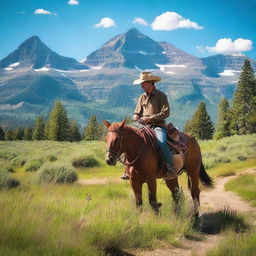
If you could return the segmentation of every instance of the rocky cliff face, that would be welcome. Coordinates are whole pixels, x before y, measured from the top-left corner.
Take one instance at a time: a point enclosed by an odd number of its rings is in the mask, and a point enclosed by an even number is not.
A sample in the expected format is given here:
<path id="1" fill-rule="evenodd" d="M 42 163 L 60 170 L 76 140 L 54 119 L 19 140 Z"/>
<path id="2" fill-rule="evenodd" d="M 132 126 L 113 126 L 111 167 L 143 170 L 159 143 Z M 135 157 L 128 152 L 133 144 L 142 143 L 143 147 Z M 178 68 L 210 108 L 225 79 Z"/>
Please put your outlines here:
<path id="1" fill-rule="evenodd" d="M 159 42 L 159 43 L 162 47 L 164 49 L 164 53 L 168 59 L 170 64 L 183 65 L 190 65 L 195 67 L 200 67 L 202 68 L 204 64 L 202 62 L 199 58 L 189 54 L 179 49 L 173 45 L 169 43 L 165 42 Z"/>
<path id="2" fill-rule="evenodd" d="M 133 28 L 125 33 L 117 36 L 113 38 L 96 51 L 89 55 L 84 63 L 90 66 L 99 66 L 111 68 L 118 68 L 122 67 L 143 69 L 152 69 L 159 68 L 154 64 L 165 64 L 169 62 L 168 57 L 163 53 L 164 49 L 155 41 L 140 32 L 137 29 Z"/>
<path id="3" fill-rule="evenodd" d="M 0 68 L 5 68 L 10 70 L 16 68 L 22 67 L 22 68 L 31 66 L 35 69 L 39 69 L 44 67 L 53 68 L 64 70 L 77 69 L 89 69 L 86 65 L 78 62 L 74 59 L 61 56 L 54 52 L 45 45 L 37 36 L 33 36 L 21 44 L 16 50 L 0 61 Z"/>
<path id="4" fill-rule="evenodd" d="M 204 64 L 208 67 L 208 69 L 214 71 L 212 72 L 220 73 L 225 71 L 223 70 L 230 70 L 239 71 L 241 70 L 244 63 L 244 60 L 248 57 L 244 56 L 240 56 L 224 55 L 219 54 L 219 55 L 212 56 L 204 58 L 201 59 Z M 256 71 L 256 63 L 254 60 L 250 60 L 251 64 L 255 71 Z"/>

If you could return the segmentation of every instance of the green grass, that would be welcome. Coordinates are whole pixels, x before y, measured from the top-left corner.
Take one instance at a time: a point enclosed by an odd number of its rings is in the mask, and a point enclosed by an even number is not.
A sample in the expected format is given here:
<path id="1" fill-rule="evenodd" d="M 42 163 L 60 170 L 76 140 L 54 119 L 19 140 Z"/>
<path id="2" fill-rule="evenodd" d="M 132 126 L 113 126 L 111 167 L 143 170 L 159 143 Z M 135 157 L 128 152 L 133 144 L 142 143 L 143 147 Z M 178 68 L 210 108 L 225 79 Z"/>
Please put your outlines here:
<path id="1" fill-rule="evenodd" d="M 175 215 L 172 206 L 171 194 L 163 182 L 159 180 L 157 188 L 158 201 L 163 203 L 160 216 L 154 216 L 147 199 L 147 186 L 143 186 L 144 205 L 142 210 L 135 209 L 132 190 L 127 182 L 111 182 L 107 185 L 82 186 L 77 183 L 72 185 L 62 184 L 37 184 L 33 182 L 39 171 L 25 172 L 26 165 L 33 159 L 42 159 L 43 164 L 40 168 L 56 165 L 62 165 L 72 168 L 72 162 L 85 157 L 95 159 L 99 165 L 95 167 L 84 167 L 76 169 L 79 179 L 86 179 L 107 177 L 112 181 L 118 179 L 123 170 L 123 165 L 119 163 L 116 167 L 107 166 L 104 159 L 106 146 L 105 142 L 91 141 L 77 143 L 44 141 L 16 141 L 12 142 L 0 142 L 0 165 L 15 169 L 13 173 L 9 173 L 10 177 L 14 177 L 20 181 L 21 185 L 14 189 L 0 191 L 0 255 L 99 255 L 103 255 L 112 250 L 121 250 L 146 249 L 163 247 L 168 244 L 179 245 L 185 237 L 198 238 L 203 236 L 193 229 L 193 221 L 190 202 L 187 197 L 179 215 Z M 236 136 L 217 141 L 200 142 L 207 171 L 213 177 L 230 174 L 256 165 L 255 140 L 255 135 Z M 187 179 L 185 174 L 179 178 L 180 185 L 187 187 Z M 223 216 L 220 212 L 216 217 Z M 229 162 L 224 158 L 229 158 Z"/>
<path id="2" fill-rule="evenodd" d="M 255 175 L 245 174 L 243 175 L 238 177 L 230 181 L 225 184 L 225 188 L 226 190 L 230 190 L 235 192 L 245 200 L 249 201 L 249 202 L 251 205 L 256 207 L 256 177 Z"/>
<path id="3" fill-rule="evenodd" d="M 256 158 L 251 158 L 253 159 L 248 159 L 244 161 L 236 161 L 231 163 L 227 163 L 219 164 L 214 167 L 208 169 L 207 172 L 210 175 L 214 177 L 226 176 L 230 176 L 234 175 L 238 172 L 245 170 L 249 168 L 254 167 L 256 166 Z"/>
<path id="4" fill-rule="evenodd" d="M 226 238 L 221 241 L 220 245 L 213 250 L 206 254 L 206 256 L 222 256 L 226 255 L 231 256 L 254 256 L 256 251 L 256 231 L 255 229 L 250 232 L 251 233 L 241 234 L 232 234 L 230 235 Z"/>
<path id="5" fill-rule="evenodd" d="M 0 255 L 98 255 L 109 249 L 126 250 L 137 248 L 155 248 L 162 244 L 170 243 L 175 245 L 179 244 L 184 236 L 199 236 L 192 228 L 191 214 L 186 204 L 178 216 L 174 215 L 169 198 L 165 197 L 161 187 L 159 193 L 159 199 L 166 205 L 161 212 L 161 217 L 155 216 L 147 203 L 141 212 L 134 207 L 133 199 L 129 186 L 125 184 L 112 186 L 96 186 L 84 187 L 76 185 L 34 185 L 26 186 L 10 191 L 0 192 L 0 205 L 1 209 L 0 220 Z"/>

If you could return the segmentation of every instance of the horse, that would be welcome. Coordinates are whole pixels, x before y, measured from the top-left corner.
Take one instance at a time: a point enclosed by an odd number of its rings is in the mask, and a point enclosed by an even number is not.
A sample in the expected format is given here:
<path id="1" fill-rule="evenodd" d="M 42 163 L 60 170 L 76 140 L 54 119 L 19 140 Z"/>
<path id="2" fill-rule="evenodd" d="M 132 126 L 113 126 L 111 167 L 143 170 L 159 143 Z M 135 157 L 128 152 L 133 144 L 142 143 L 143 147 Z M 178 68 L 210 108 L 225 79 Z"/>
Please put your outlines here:
<path id="1" fill-rule="evenodd" d="M 126 119 L 118 123 L 111 123 L 105 120 L 103 120 L 104 125 L 108 128 L 105 140 L 108 146 L 105 159 L 108 165 L 114 166 L 124 152 L 126 159 L 125 163 L 129 169 L 130 183 L 134 193 L 136 205 L 139 208 L 142 204 L 142 187 L 143 183 L 147 183 L 148 189 L 149 203 L 157 215 L 162 204 L 157 201 L 156 194 L 157 186 L 156 180 L 161 178 L 165 179 L 166 185 L 171 192 L 175 203 L 177 206 L 178 200 L 179 187 L 177 177 L 170 179 L 166 179 L 166 173 L 162 171 L 159 172 L 159 168 L 160 162 L 157 150 L 152 144 L 144 140 L 142 134 L 139 129 L 125 124 Z M 204 186 L 212 187 L 213 182 L 206 172 L 202 162 L 200 147 L 195 138 L 188 134 L 184 133 L 183 134 L 186 138 L 188 144 L 185 156 L 183 169 L 186 170 L 188 178 L 188 184 L 194 204 L 195 209 L 195 215 L 198 215 L 198 208 L 200 204 L 200 199 L 199 178 Z"/>

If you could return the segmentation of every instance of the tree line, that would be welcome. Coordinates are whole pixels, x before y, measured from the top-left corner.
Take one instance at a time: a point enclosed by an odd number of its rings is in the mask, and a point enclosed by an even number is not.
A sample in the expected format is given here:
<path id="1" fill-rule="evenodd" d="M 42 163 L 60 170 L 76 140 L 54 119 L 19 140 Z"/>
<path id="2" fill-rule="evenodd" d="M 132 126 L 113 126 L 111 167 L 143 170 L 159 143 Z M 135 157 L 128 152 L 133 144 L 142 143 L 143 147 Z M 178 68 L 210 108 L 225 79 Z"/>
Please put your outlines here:
<path id="1" fill-rule="evenodd" d="M 186 122 L 185 127 L 185 131 L 189 133 L 198 139 L 213 139 L 211 138 L 220 139 L 227 136 L 236 135 L 241 135 L 255 133 L 256 131 L 256 78 L 254 72 L 248 59 L 246 59 L 244 63 L 231 106 L 229 106 L 229 102 L 225 97 L 220 100 L 218 107 L 218 118 L 215 128 L 207 112 L 206 107 L 204 102 L 200 102 L 198 107 L 191 119 Z"/>
<path id="2" fill-rule="evenodd" d="M 231 106 L 230 107 L 227 98 L 221 98 L 218 107 L 218 119 L 215 128 L 208 113 L 204 102 L 200 102 L 198 107 L 190 120 L 186 121 L 184 130 L 193 136 L 198 139 L 220 139 L 227 136 L 248 134 L 256 132 L 256 78 L 254 72 L 248 59 L 246 59 L 244 63 Z M 50 113 L 48 121 L 45 121 L 40 115 L 36 120 L 33 128 L 23 128 L 19 127 L 13 130 L 4 131 L 0 126 L 0 140 L 43 140 L 66 141 L 99 140 L 103 138 L 106 131 L 102 124 L 98 123 L 95 115 L 90 117 L 88 123 L 84 128 L 82 133 L 80 133 L 80 128 L 77 122 L 73 120 L 69 120 L 67 114 L 66 110 L 60 101 L 56 101 L 54 106 Z"/>
<path id="3" fill-rule="evenodd" d="M 18 127 L 12 130 L 11 129 L 4 131 L 0 126 L 0 140 L 42 140 L 65 141 L 71 141 L 92 140 L 99 140 L 103 138 L 104 130 L 103 125 L 97 122 L 96 116 L 92 115 L 89 119 L 88 124 L 84 128 L 82 132 L 80 132 L 80 128 L 78 124 L 75 120 L 69 120 L 68 117 L 67 112 L 61 101 L 57 100 L 54 105 L 49 115 L 49 119 L 45 121 L 42 116 L 38 116 L 35 121 L 34 127 L 30 127 L 26 128 Z"/>

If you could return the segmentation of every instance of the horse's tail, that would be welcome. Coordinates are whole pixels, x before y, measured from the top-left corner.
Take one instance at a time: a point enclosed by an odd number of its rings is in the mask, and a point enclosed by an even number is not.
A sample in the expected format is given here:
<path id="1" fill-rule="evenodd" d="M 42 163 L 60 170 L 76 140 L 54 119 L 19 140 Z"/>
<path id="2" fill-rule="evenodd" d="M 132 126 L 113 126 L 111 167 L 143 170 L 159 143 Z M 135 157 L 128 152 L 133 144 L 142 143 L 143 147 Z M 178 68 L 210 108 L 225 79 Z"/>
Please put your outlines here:
<path id="1" fill-rule="evenodd" d="M 200 180 L 204 186 L 211 187 L 213 187 L 214 182 L 213 181 L 211 177 L 206 173 L 203 163 L 201 162 L 199 177 L 200 177 Z"/>

